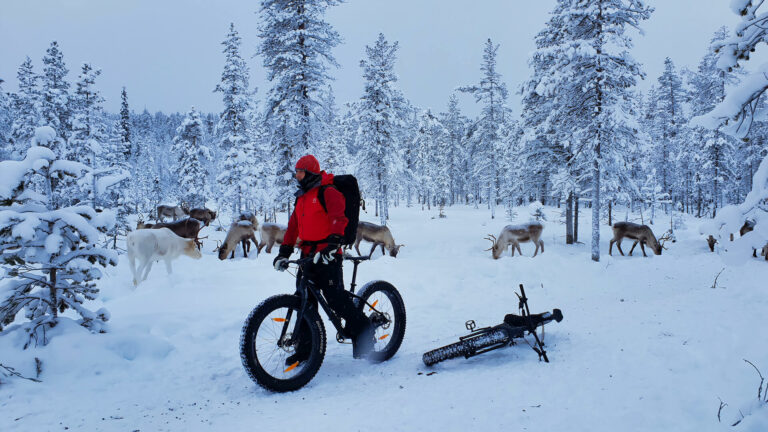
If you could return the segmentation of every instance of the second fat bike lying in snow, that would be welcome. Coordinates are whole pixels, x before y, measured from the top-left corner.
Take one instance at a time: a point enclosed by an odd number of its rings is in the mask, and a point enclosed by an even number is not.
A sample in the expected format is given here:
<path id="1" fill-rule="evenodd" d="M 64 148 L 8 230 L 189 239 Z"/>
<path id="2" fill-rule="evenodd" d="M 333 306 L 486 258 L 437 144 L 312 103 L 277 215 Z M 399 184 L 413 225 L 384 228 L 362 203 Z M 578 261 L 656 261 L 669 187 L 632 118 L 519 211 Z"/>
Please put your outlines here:
<path id="1" fill-rule="evenodd" d="M 470 335 L 462 336 L 458 342 L 424 353 L 422 358 L 425 365 L 430 366 L 442 361 L 459 357 L 470 358 L 494 350 L 515 344 L 515 338 L 524 338 L 526 333 L 534 335 L 535 345 L 531 347 L 538 354 L 540 359 L 549 362 L 542 339 L 537 336 L 536 329 L 552 321 L 560 322 L 563 318 L 562 312 L 558 309 L 548 312 L 537 314 L 531 314 L 528 305 L 523 285 L 520 284 L 520 294 L 516 294 L 519 300 L 519 306 L 520 314 L 506 314 L 503 323 L 495 326 L 477 329 L 474 321 L 470 320 L 465 323 L 466 328 L 470 331 Z"/>
<path id="2" fill-rule="evenodd" d="M 318 310 L 308 299 L 313 295 L 337 330 L 336 341 L 345 344 L 350 337 L 345 332 L 340 318 L 329 306 L 327 301 L 311 279 L 306 278 L 307 271 L 301 271 L 296 295 L 276 295 L 265 300 L 250 313 L 243 327 L 240 343 L 241 359 L 248 374 L 257 384 L 271 391 L 283 392 L 296 390 L 307 384 L 317 373 L 324 359 L 326 348 L 326 331 Z M 353 261 L 354 267 L 349 293 L 354 299 L 355 305 L 368 316 L 375 328 L 375 345 L 367 360 L 375 362 L 383 362 L 394 356 L 403 341 L 406 325 L 405 307 L 401 296 L 393 285 L 384 281 L 373 281 L 366 284 L 355 294 L 354 290 L 358 264 L 370 257 L 344 255 L 344 260 Z M 305 336 L 312 342 L 309 357 L 304 361 L 286 362 L 296 351 Z M 301 269 L 312 261 L 314 257 L 311 256 L 287 262 L 291 265 L 296 265 Z"/>

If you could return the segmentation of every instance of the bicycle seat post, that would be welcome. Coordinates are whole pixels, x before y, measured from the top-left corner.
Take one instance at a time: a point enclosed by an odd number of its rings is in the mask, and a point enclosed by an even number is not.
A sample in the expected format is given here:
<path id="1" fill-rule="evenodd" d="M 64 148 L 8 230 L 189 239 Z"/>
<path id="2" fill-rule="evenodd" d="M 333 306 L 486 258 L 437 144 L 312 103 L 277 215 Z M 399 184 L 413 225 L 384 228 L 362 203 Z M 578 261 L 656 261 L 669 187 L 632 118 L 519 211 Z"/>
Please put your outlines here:
<path id="1" fill-rule="evenodd" d="M 360 262 L 360 261 L 356 260 L 352 260 L 353 262 L 353 272 L 350 289 L 351 292 L 354 293 L 356 285 L 356 280 L 357 268 Z"/>

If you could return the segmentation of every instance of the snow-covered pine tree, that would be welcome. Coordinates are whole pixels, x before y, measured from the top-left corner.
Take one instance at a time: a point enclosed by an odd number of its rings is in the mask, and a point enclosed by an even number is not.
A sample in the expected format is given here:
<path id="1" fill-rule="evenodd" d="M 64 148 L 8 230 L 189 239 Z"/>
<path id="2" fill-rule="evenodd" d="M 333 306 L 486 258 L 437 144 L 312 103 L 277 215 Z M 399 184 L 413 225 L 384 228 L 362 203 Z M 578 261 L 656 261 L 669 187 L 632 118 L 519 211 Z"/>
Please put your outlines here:
<path id="1" fill-rule="evenodd" d="M 56 41 L 53 41 L 47 50 L 43 60 L 44 66 L 41 78 L 41 122 L 54 128 L 59 136 L 66 142 L 70 135 L 71 130 L 70 117 L 69 84 L 66 79 L 68 71 L 63 60 L 63 55 Z M 62 157 L 65 153 L 57 153 L 57 157 Z"/>
<path id="2" fill-rule="evenodd" d="M 685 186 L 684 177 L 679 179 L 675 174 L 680 174 L 678 167 L 673 163 L 680 148 L 680 141 L 685 121 L 683 110 L 683 103 L 686 97 L 682 84 L 682 80 L 676 71 L 672 61 L 668 56 L 664 63 L 664 70 L 658 79 L 658 86 L 654 88 L 650 95 L 651 99 L 648 104 L 650 110 L 645 114 L 649 121 L 650 130 L 647 131 L 654 144 L 649 157 L 655 170 L 654 179 L 658 180 L 661 190 L 669 197 L 675 196 L 677 201 L 681 202 L 686 191 L 680 189 Z"/>
<path id="3" fill-rule="evenodd" d="M 447 131 L 448 173 L 451 173 L 448 177 L 450 194 L 449 197 L 449 205 L 453 205 L 458 201 L 465 201 L 467 192 L 466 177 L 462 174 L 468 172 L 468 159 L 469 159 L 464 141 L 468 119 L 462 115 L 458 103 L 458 98 L 454 92 L 449 98 L 447 112 L 439 114 L 440 120 Z"/>
<path id="4" fill-rule="evenodd" d="M 131 161 L 135 163 L 135 157 L 134 153 L 131 132 L 131 120 L 126 88 L 122 86 L 121 95 L 121 101 L 118 125 L 117 127 L 120 140 L 119 148 L 118 149 L 122 157 L 127 161 Z"/>
<path id="5" fill-rule="evenodd" d="M 461 87 L 460 91 L 472 94 L 477 102 L 482 104 L 482 111 L 476 122 L 475 145 L 473 157 L 475 162 L 473 176 L 478 178 L 482 193 L 486 196 L 491 213 L 491 217 L 495 218 L 495 208 L 499 194 L 498 187 L 498 153 L 500 142 L 498 129 L 507 115 L 505 104 L 508 94 L 506 86 L 496 68 L 496 56 L 499 45 L 494 45 L 489 37 L 485 44 L 483 54 L 483 61 L 480 68 L 483 76 L 481 80 L 477 85 Z"/>
<path id="6" fill-rule="evenodd" d="M 11 126 L 11 139 L 13 143 L 12 158 L 21 160 L 34 135 L 34 131 L 40 120 L 40 113 L 38 107 L 40 96 L 38 85 L 39 77 L 34 71 L 32 61 L 27 56 L 25 60 L 20 66 L 17 73 L 17 78 L 19 91 L 12 96 L 13 122 Z M 52 149 L 56 154 L 61 155 L 62 149 L 56 148 Z"/>
<path id="7" fill-rule="evenodd" d="M 709 209 L 709 213 L 714 217 L 717 208 L 723 207 L 724 183 L 733 182 L 735 175 L 734 171 L 739 163 L 735 160 L 737 145 L 736 140 L 719 129 L 711 130 L 699 127 L 694 131 L 697 138 L 695 152 L 698 157 L 698 164 L 694 167 L 697 190 L 696 197 L 697 216 L 701 216 L 702 210 Z M 734 74 L 717 67 L 717 56 L 712 49 L 728 38 L 728 30 L 723 26 L 715 34 L 710 43 L 710 48 L 700 63 L 698 69 L 691 79 L 691 104 L 694 116 L 702 115 L 713 110 L 715 106 L 725 99 L 726 86 L 735 84 L 739 81 Z"/>
<path id="8" fill-rule="evenodd" d="M 549 20 L 544 27 L 535 37 L 536 50 L 532 54 L 528 62 L 532 72 L 531 77 L 520 86 L 519 92 L 522 96 L 522 110 L 521 114 L 523 131 L 521 159 L 526 165 L 523 186 L 524 190 L 535 190 L 549 184 L 552 197 L 559 201 L 564 200 L 566 204 L 566 244 L 573 244 L 573 214 L 572 210 L 576 191 L 576 180 L 579 174 L 576 170 L 570 128 L 567 124 L 568 119 L 556 113 L 562 112 L 562 108 L 555 107 L 559 100 L 549 96 L 552 90 L 540 85 L 543 79 L 554 74 L 559 66 L 551 48 L 562 44 L 568 35 L 562 10 L 565 6 L 565 2 L 557 2 Z"/>
<path id="9" fill-rule="evenodd" d="M 341 125 L 332 88 L 330 84 L 322 94 L 321 98 L 323 107 L 327 110 L 320 116 L 318 140 L 316 156 L 317 156 L 321 166 L 328 172 L 338 173 L 349 172 L 351 163 L 348 153 L 341 136 Z"/>
<path id="10" fill-rule="evenodd" d="M 625 174 L 626 149 L 634 136 L 636 123 L 629 113 L 631 109 L 630 89 L 635 85 L 637 78 L 643 76 L 639 65 L 627 52 L 633 43 L 626 33 L 626 26 L 639 28 L 641 21 L 649 18 L 652 9 L 639 0 L 559 0 L 554 12 L 561 15 L 563 30 L 570 36 L 554 43 L 550 51 L 556 66 L 548 71 L 539 84 L 548 96 L 557 99 L 553 105 L 558 111 L 552 114 L 562 116 L 572 132 L 575 149 L 584 178 L 591 182 L 592 202 L 592 260 L 600 261 L 600 233 L 601 180 L 603 176 L 618 177 Z"/>
<path id="11" fill-rule="evenodd" d="M 75 92 L 71 99 L 71 118 L 72 132 L 68 141 L 66 159 L 80 162 L 91 168 L 89 185 L 81 184 L 77 187 L 73 187 L 68 197 L 70 203 L 89 201 L 94 208 L 98 208 L 102 206 L 97 185 L 97 178 L 105 174 L 101 170 L 105 165 L 101 160 L 109 155 L 107 145 L 108 136 L 104 119 L 103 105 L 104 99 L 95 86 L 96 79 L 101 73 L 100 69 L 95 69 L 88 63 L 83 63 L 76 85 Z"/>
<path id="12" fill-rule="evenodd" d="M 449 132 L 433 113 L 428 109 L 421 113 L 416 133 L 414 138 L 413 147 L 416 153 L 415 158 L 416 162 L 414 175 L 417 181 L 422 201 L 429 208 L 433 205 L 445 206 L 448 202 L 450 193 L 450 178 L 453 174 L 450 170 Z"/>
<path id="13" fill-rule="evenodd" d="M 100 236 L 114 224 L 114 214 L 108 210 L 98 213 L 91 207 L 82 205 L 56 208 L 54 196 L 63 192 L 54 189 L 52 179 L 70 176 L 77 178 L 91 169 L 81 163 L 58 159 L 48 147 L 49 141 L 58 139 L 53 129 L 46 126 L 37 129 L 32 145 L 22 161 L 0 161 L 0 260 L 5 276 L 0 284 L 0 331 L 14 322 L 18 313 L 24 309 L 26 320 L 17 327 L 29 335 L 28 343 L 44 344 L 48 342 L 48 331 L 62 321 L 71 319 L 62 315 L 65 310 L 72 310 L 80 317 L 76 322 L 94 332 L 105 332 L 109 313 L 103 308 L 93 312 L 85 307 L 86 301 L 96 299 L 99 291 L 95 283 L 102 275 L 101 267 L 117 264 L 117 253 L 96 246 Z M 38 176 L 46 186 L 43 194 L 26 188 Z"/>
<path id="14" fill-rule="evenodd" d="M 381 32 L 373 46 L 366 46 L 366 58 L 360 61 L 365 82 L 364 94 L 359 102 L 358 123 L 359 127 L 356 135 L 357 159 L 358 163 L 356 175 L 366 196 L 375 198 L 381 225 L 386 225 L 388 216 L 390 189 L 402 167 L 402 160 L 398 152 L 399 145 L 397 138 L 402 127 L 402 118 L 404 106 L 404 99 L 395 85 L 397 78 L 394 69 L 398 42 L 389 43 Z"/>
<path id="15" fill-rule="evenodd" d="M 320 93 L 331 78 L 328 72 L 328 65 L 338 66 L 330 50 L 341 42 L 339 34 L 322 18 L 328 8 L 338 4 L 340 0 L 262 0 L 260 4 L 261 23 L 258 32 L 262 40 L 257 51 L 262 57 L 268 80 L 273 83 L 267 97 L 266 116 L 271 132 L 271 154 L 278 157 L 279 172 L 281 176 L 276 186 L 278 194 L 288 207 L 293 203 L 292 194 L 295 186 L 292 177 L 294 164 L 300 156 L 315 150 L 316 124 L 325 108 L 321 106 Z"/>
<path id="16" fill-rule="evenodd" d="M 223 42 L 225 58 L 225 63 L 220 82 L 213 91 L 222 93 L 224 109 L 219 116 L 216 131 L 220 139 L 218 146 L 224 154 L 220 161 L 219 174 L 216 179 L 224 202 L 237 213 L 246 210 L 245 197 L 251 190 L 252 176 L 259 159 L 255 144 L 249 138 L 248 132 L 251 107 L 251 94 L 249 90 L 249 69 L 240 54 L 241 38 L 231 22 L 228 34 Z"/>
<path id="17" fill-rule="evenodd" d="M 175 169 L 178 181 L 179 198 L 191 207 L 203 207 L 209 194 L 207 186 L 207 173 L 205 168 L 211 157 L 210 150 L 203 144 L 203 125 L 199 113 L 192 107 L 178 128 L 171 151 L 177 158 Z"/>
<path id="18" fill-rule="evenodd" d="M 7 93 L 6 94 L 2 87 L 4 80 L 0 78 L 0 161 L 10 159 L 12 158 L 11 126 L 12 113 L 11 112 L 10 100 Z"/>

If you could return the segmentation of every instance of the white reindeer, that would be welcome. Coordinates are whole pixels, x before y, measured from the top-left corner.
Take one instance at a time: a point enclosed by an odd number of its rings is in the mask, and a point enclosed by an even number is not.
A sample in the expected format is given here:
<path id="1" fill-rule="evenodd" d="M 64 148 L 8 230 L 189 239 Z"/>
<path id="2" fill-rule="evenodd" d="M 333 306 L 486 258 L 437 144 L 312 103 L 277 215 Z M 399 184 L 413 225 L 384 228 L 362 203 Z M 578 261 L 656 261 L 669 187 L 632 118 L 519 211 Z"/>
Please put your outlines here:
<path id="1" fill-rule="evenodd" d="M 165 261 L 168 274 L 172 273 L 171 261 L 183 254 L 195 259 L 201 258 L 201 253 L 197 248 L 194 240 L 180 237 L 167 228 L 159 229 L 150 229 L 138 230 L 130 233 L 127 238 L 127 254 L 133 278 L 133 285 L 136 286 L 146 279 L 153 263 L 161 259 Z M 137 271 L 135 262 L 138 258 L 139 264 Z"/>

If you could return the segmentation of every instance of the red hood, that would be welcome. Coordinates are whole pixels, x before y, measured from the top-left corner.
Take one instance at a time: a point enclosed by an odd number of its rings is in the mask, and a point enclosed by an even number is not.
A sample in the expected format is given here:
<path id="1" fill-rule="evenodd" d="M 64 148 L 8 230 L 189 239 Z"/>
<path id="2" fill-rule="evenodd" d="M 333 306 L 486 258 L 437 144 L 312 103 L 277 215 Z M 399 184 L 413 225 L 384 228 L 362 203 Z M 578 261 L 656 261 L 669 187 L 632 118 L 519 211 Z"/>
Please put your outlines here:
<path id="1" fill-rule="evenodd" d="M 326 173 L 325 171 L 321 171 L 321 185 L 329 185 L 333 183 L 334 175 L 332 174 Z"/>

